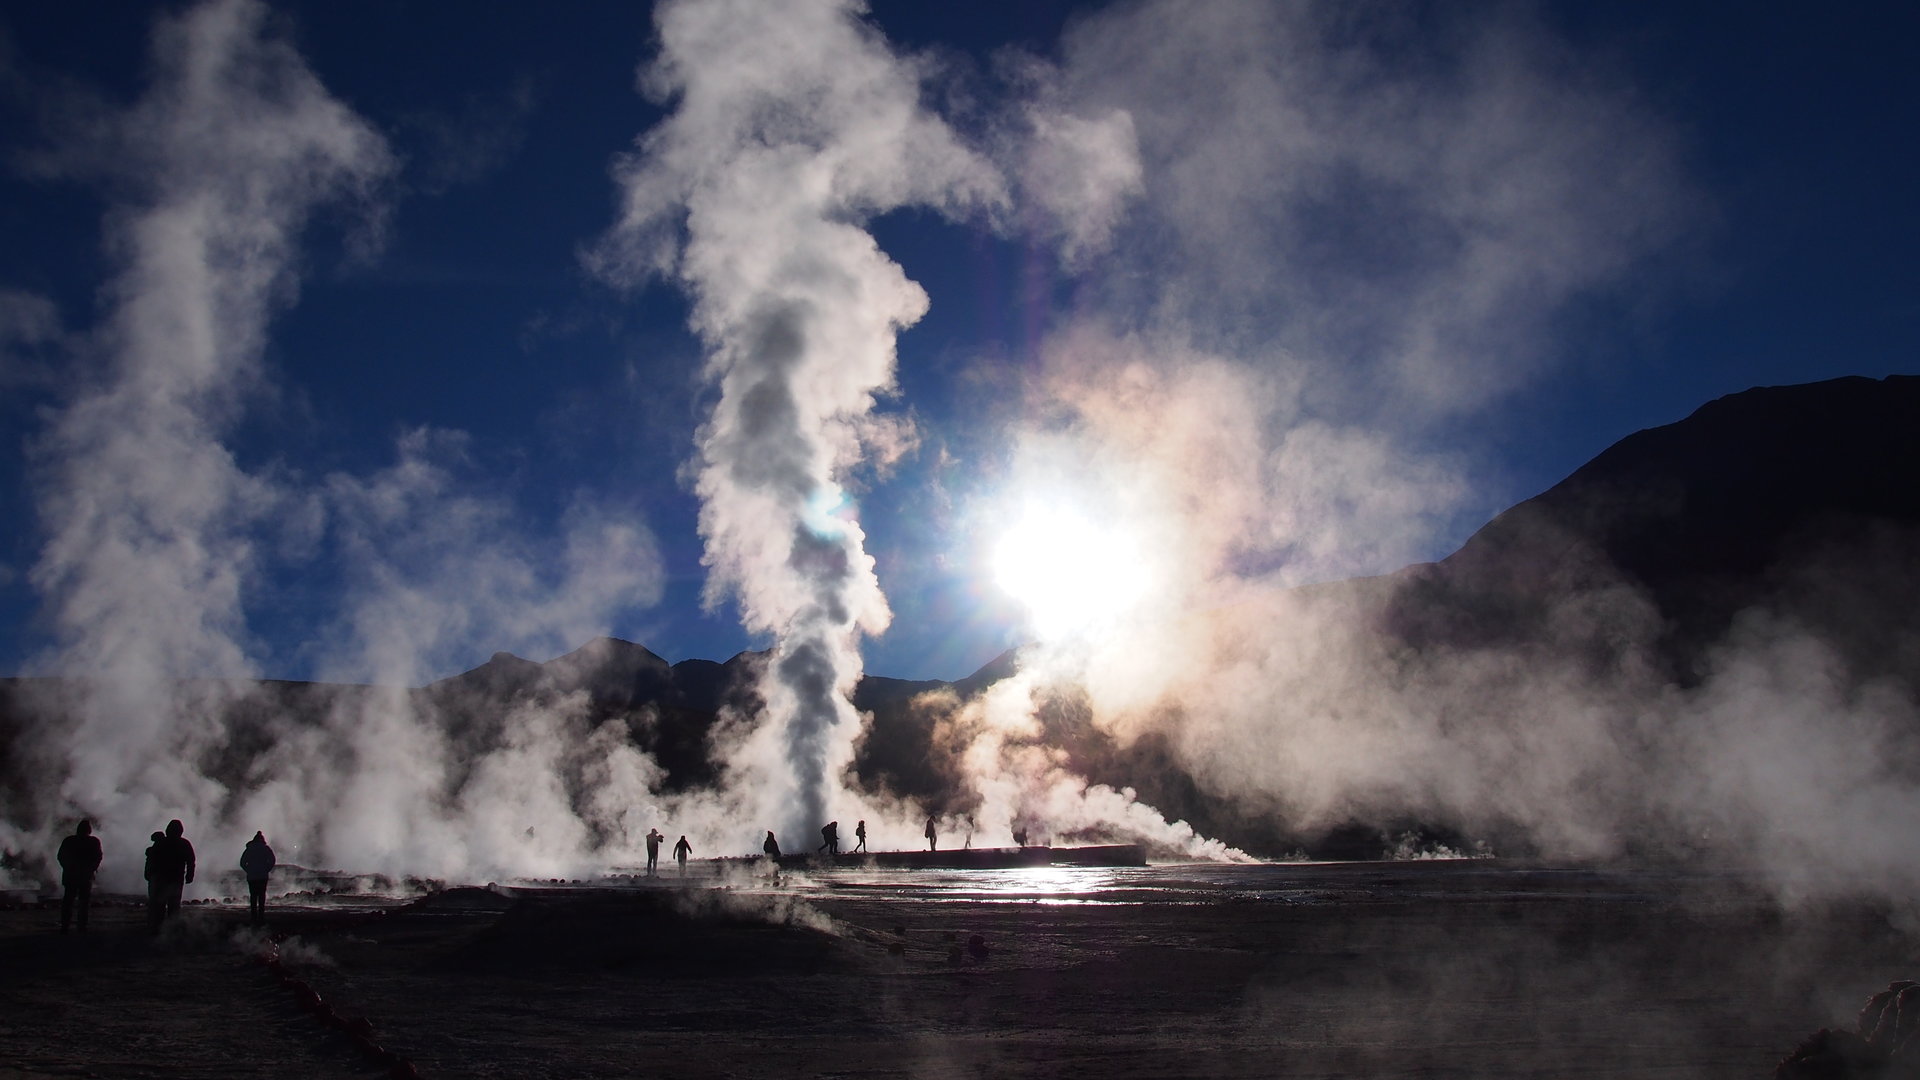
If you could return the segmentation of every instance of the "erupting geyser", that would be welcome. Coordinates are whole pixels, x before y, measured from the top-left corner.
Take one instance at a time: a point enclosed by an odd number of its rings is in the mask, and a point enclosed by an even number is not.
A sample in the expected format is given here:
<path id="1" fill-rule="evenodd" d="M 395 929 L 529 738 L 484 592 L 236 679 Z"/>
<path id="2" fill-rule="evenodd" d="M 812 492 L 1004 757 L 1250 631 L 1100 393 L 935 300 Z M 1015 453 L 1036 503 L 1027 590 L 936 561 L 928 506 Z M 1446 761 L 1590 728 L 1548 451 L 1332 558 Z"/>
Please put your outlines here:
<path id="1" fill-rule="evenodd" d="M 808 0 L 794 3 L 667 3 L 656 12 L 662 51 L 646 76 L 651 92 L 675 100 L 676 109 L 620 167 L 626 214 L 598 253 L 601 268 L 617 275 L 670 273 L 694 298 L 693 325 L 709 349 L 707 373 L 721 394 L 699 437 L 698 478 L 711 601 L 737 596 L 748 628 L 775 639 L 763 692 L 769 711 L 753 759 L 730 762 L 737 778 L 758 770 L 753 826 L 773 822 L 784 837 L 811 835 L 827 818 L 857 816 L 841 782 L 859 721 L 847 698 L 860 672 L 859 637 L 885 629 L 890 617 L 856 518 L 841 503 L 841 480 L 862 458 L 868 414 L 894 380 L 895 335 L 925 313 L 928 299 L 859 225 L 871 215 L 915 203 L 952 211 L 1000 198 L 999 176 L 920 105 L 919 71 L 891 53 L 848 2 Z"/>

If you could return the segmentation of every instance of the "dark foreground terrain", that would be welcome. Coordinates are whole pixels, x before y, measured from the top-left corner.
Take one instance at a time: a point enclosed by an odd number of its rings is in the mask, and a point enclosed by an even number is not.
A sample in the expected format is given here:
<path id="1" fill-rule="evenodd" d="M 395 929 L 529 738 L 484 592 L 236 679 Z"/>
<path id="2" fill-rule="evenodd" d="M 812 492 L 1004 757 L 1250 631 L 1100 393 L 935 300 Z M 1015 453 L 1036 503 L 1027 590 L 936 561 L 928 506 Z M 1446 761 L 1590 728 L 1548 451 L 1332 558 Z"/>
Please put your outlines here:
<path id="1" fill-rule="evenodd" d="M 281 906 L 269 927 L 281 957 L 279 972 L 259 959 L 270 939 L 244 930 L 243 908 L 196 905 L 156 940 L 133 905 L 98 908 L 88 936 L 57 934 L 57 907 L 0 910 L 0 1077 L 379 1077 L 681 1077 L 1762 1077 L 1813 1028 L 1847 1025 L 1868 994 L 1920 969 L 1913 946 L 1881 911 L 1856 905 L 1789 912 L 1729 880 L 1540 870 L 1485 862 L 1265 867 L 1256 888 L 1228 875 L 1175 889 L 1079 890 L 1058 872 L 1035 888 L 917 890 L 869 880 L 807 881 L 800 895 L 748 885 L 565 890 L 509 895 L 467 888 L 392 907 Z"/>

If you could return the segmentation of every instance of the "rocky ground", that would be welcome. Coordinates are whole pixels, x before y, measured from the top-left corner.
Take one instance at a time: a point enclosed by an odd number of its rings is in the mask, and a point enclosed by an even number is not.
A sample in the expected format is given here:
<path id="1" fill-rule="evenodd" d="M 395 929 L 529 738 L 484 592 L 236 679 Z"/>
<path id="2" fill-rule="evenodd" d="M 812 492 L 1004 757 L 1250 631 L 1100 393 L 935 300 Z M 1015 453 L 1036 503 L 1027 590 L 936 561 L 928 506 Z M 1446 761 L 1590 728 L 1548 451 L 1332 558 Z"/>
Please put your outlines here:
<path id="1" fill-rule="evenodd" d="M 57 907 L 0 910 L 0 1080 L 48 1077 L 1001 1077 L 1762 1077 L 1812 1029 L 1847 1024 L 1869 994 L 1920 968 L 1914 947 L 1883 910 L 1854 906 L 1790 912 L 1738 890 L 1623 895 L 1578 878 L 1563 889 L 1519 897 L 1469 886 L 1433 865 L 1375 866 L 1350 898 L 1310 903 L 1257 902 L 1084 904 L 947 902 L 854 892 L 807 900 L 708 887 L 565 892 L 517 898 L 461 889 L 388 910 L 277 910 L 266 935 L 246 930 L 243 908 L 196 904 L 156 939 L 132 904 L 99 906 L 87 936 L 57 934 Z"/>

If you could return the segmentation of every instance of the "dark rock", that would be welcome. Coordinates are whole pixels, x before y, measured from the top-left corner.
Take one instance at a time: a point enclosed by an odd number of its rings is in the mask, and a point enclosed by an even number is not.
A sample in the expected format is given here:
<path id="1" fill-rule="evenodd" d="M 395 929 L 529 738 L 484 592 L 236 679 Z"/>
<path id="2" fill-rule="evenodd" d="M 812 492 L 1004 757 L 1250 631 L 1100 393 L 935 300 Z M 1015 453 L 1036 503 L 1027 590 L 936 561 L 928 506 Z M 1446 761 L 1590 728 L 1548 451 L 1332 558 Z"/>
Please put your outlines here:
<path id="1" fill-rule="evenodd" d="M 1905 1080 L 1920 1076 L 1920 984 L 1903 980 L 1872 996 L 1858 1015 L 1854 1032 L 1821 1029 L 1805 1040 L 1776 1068 L 1775 1080 Z"/>

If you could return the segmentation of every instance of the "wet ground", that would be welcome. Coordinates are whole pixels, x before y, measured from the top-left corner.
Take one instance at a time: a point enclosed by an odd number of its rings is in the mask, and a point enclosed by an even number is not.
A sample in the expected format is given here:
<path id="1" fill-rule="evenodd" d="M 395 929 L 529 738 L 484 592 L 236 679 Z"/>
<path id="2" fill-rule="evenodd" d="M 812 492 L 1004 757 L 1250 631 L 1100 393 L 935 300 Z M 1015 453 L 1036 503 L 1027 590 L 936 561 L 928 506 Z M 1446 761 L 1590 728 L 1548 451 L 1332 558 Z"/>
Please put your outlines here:
<path id="1" fill-rule="evenodd" d="M 0 1077 L 381 1076 L 403 1065 L 426 1077 L 1521 1077 L 1761 1077 L 1813 1028 L 1846 1023 L 1869 993 L 1920 969 L 1915 949 L 1880 910 L 1854 905 L 1786 911 L 1736 878 L 1702 874 L 1604 872 L 1467 861 L 912 873 L 844 870 L 770 878 L 702 863 L 689 876 L 455 891 L 420 901 L 380 895 L 318 895 L 280 901 L 271 918 L 283 975 L 258 961 L 268 939 L 244 931 L 244 906 L 194 905 L 160 938 L 147 937 L 137 907 L 104 907 L 87 937 L 54 934 L 58 910 L 0 910 Z M 297 990 L 307 986 L 336 1020 L 330 1027 Z"/>

